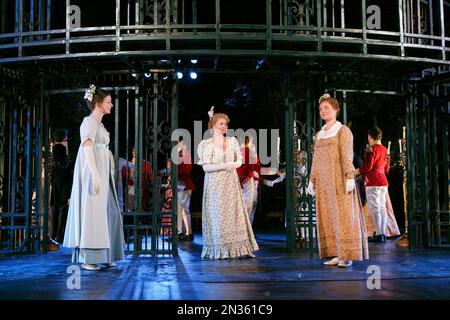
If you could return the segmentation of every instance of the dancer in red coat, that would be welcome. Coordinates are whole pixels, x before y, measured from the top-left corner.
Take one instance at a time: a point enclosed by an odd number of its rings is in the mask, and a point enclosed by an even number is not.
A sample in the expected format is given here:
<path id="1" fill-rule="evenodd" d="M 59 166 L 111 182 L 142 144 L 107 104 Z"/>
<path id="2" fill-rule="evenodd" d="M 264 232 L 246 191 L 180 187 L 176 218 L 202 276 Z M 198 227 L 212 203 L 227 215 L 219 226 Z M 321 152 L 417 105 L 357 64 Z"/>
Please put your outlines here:
<path id="1" fill-rule="evenodd" d="M 368 130 L 368 137 L 369 147 L 365 154 L 363 167 L 356 170 L 356 174 L 365 174 L 365 179 L 366 195 L 368 207 L 372 215 L 373 221 L 376 229 L 375 242 L 385 242 L 385 238 L 387 221 L 387 217 L 386 198 L 388 190 L 388 182 L 386 176 L 389 170 L 389 157 L 387 153 L 388 149 L 381 144 L 382 132 L 378 127 L 375 127 Z"/>
<path id="2" fill-rule="evenodd" d="M 260 165 L 259 160 L 256 153 L 256 149 L 252 142 L 253 142 L 252 136 L 245 136 L 245 141 L 244 145 L 241 145 L 241 153 L 243 158 L 243 162 L 241 166 L 236 169 L 238 174 L 242 189 L 245 206 L 250 219 L 250 222 L 253 223 L 254 215 L 256 208 L 257 202 L 258 186 L 260 169 Z"/>
<path id="3" fill-rule="evenodd" d="M 190 174 L 193 167 L 192 159 L 190 154 L 183 142 L 183 137 L 180 137 L 178 147 L 179 162 L 178 167 L 178 198 L 177 196 L 178 203 L 177 220 L 178 240 L 184 241 L 184 240 L 192 242 L 194 240 L 194 236 L 192 232 L 190 209 L 190 201 L 192 193 L 195 189 L 195 186 L 191 179 Z"/>

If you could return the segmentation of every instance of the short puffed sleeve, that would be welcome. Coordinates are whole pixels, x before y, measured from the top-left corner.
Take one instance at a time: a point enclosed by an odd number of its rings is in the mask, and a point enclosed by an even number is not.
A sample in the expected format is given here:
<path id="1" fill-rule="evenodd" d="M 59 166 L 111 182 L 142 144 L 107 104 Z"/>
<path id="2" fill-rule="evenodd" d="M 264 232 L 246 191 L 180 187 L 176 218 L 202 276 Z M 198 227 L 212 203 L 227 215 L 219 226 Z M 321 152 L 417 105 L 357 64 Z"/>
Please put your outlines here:
<path id="1" fill-rule="evenodd" d="M 89 139 L 94 143 L 99 126 L 95 119 L 89 116 L 84 118 L 82 123 L 80 127 L 80 131 L 81 145 L 83 145 L 85 141 L 89 140 Z"/>
<path id="2" fill-rule="evenodd" d="M 199 143 L 197 150 L 197 152 L 199 159 L 198 163 L 199 165 L 210 164 L 212 161 L 211 148 L 208 147 L 208 145 L 207 141 L 203 140 Z"/>

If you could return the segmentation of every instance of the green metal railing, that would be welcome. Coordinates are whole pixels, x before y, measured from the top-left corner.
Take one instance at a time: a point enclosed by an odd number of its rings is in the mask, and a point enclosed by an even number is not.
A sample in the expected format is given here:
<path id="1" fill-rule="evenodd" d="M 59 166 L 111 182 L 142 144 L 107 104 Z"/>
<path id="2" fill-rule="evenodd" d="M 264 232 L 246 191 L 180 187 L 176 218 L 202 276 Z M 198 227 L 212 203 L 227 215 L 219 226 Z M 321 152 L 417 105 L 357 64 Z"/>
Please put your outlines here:
<path id="1" fill-rule="evenodd" d="M 382 17 L 383 21 L 398 21 L 387 29 L 372 29 L 367 24 L 368 15 L 366 1 L 361 2 L 359 16 L 348 18 L 358 8 L 346 7 L 343 2 L 321 0 L 311 1 L 277 1 L 268 0 L 248 14 L 265 11 L 265 20 L 258 24 L 230 24 L 225 22 L 230 18 L 223 12 L 227 2 L 216 0 L 210 15 L 215 23 L 200 23 L 197 16 L 198 4 L 194 0 L 188 17 L 187 5 L 184 0 L 162 2 L 135 0 L 117 0 L 109 5 L 115 8 L 115 19 L 107 25 L 92 27 L 72 27 L 67 17 L 65 28 L 52 28 L 51 18 L 56 19 L 50 1 L 32 0 L 26 8 L 24 0 L 16 0 L 14 7 L 16 13 L 14 33 L 8 26 L 12 24 L 11 17 L 6 14 L 9 8 L 5 3 L 0 36 L 0 62 L 7 62 L 123 55 L 128 56 L 193 55 L 247 55 L 304 56 L 342 56 L 413 61 L 447 64 L 450 38 L 445 35 L 446 22 L 445 12 L 450 10 L 445 1 L 440 0 L 438 9 L 430 3 L 418 0 L 416 5 L 411 6 L 412 0 L 399 0 L 397 15 L 386 20 L 387 12 Z M 439 18 L 440 24 L 435 25 L 435 18 L 417 22 L 416 15 L 426 15 Z M 24 21 L 24 16 L 30 17 L 39 16 L 38 20 Z M 70 1 L 66 1 L 66 13 L 70 16 Z M 246 42 L 252 42 L 252 46 L 246 49 L 241 45 Z M 359 28 L 348 28 L 348 24 L 359 25 Z M 126 9 L 126 21 L 120 19 Z M 95 49 L 84 44 L 96 43 Z M 130 4 L 135 8 L 135 12 L 130 12 Z"/>

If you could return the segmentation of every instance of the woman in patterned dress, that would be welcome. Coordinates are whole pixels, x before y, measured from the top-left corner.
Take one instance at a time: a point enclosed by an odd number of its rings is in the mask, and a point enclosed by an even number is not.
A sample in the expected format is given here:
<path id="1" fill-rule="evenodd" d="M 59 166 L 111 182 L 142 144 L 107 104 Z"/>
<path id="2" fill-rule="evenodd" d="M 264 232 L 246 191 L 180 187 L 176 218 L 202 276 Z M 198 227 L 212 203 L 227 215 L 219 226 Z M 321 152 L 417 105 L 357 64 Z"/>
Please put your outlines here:
<path id="1" fill-rule="evenodd" d="M 224 259 L 244 256 L 255 257 L 253 252 L 259 249 L 254 236 L 248 214 L 244 202 L 238 175 L 236 170 L 242 163 L 242 157 L 238 141 L 235 137 L 225 137 L 228 127 L 229 119 L 226 114 L 218 113 L 211 117 L 208 126 L 213 132 L 213 137 L 201 141 L 198 147 L 199 163 L 205 171 L 202 211 L 202 226 L 203 244 L 202 259 Z"/>
<path id="2" fill-rule="evenodd" d="M 349 128 L 335 119 L 340 109 L 338 101 L 326 93 L 319 99 L 319 110 L 320 116 L 326 123 L 316 135 L 314 145 L 314 151 L 308 190 L 310 194 L 316 196 L 316 213 L 319 249 L 320 259 L 328 258 L 324 265 L 336 265 L 340 267 L 348 267 L 352 265 L 352 260 L 359 260 L 368 259 L 368 248 L 366 227 L 360 200 L 355 185 L 355 169 L 353 165 L 353 136 Z"/>

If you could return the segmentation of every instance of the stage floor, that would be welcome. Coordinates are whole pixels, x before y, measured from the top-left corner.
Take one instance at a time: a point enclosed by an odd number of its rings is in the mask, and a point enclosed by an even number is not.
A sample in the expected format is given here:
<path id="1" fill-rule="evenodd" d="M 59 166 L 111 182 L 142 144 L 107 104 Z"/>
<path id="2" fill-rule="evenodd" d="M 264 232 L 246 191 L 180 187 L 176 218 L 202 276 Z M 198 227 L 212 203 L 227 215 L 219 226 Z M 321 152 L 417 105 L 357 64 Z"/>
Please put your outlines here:
<path id="1" fill-rule="evenodd" d="M 203 239 L 197 234 L 194 243 L 180 243 L 179 257 L 165 256 L 127 256 L 126 260 L 119 262 L 117 267 L 96 272 L 81 270 L 80 289 L 68 289 L 67 280 L 72 274 L 67 273 L 67 269 L 70 265 L 71 251 L 65 248 L 46 254 L 23 256 L 0 256 L 0 299 L 61 299 L 65 300 L 80 299 L 98 300 L 133 299 L 168 300 L 200 300 L 312 299 L 450 299 L 450 251 L 433 249 L 423 250 L 411 250 L 396 247 L 394 240 L 389 240 L 384 244 L 370 244 L 371 260 L 363 262 L 355 262 L 353 266 L 347 269 L 323 266 L 316 254 L 312 256 L 307 253 L 289 253 L 285 251 L 284 234 L 265 233 L 256 238 L 260 246 L 256 259 L 247 258 L 213 261 L 200 259 Z M 380 283 L 381 289 L 368 289 L 368 276 L 373 276 L 372 272 L 366 273 L 370 265 L 379 267 L 381 278 Z"/>

